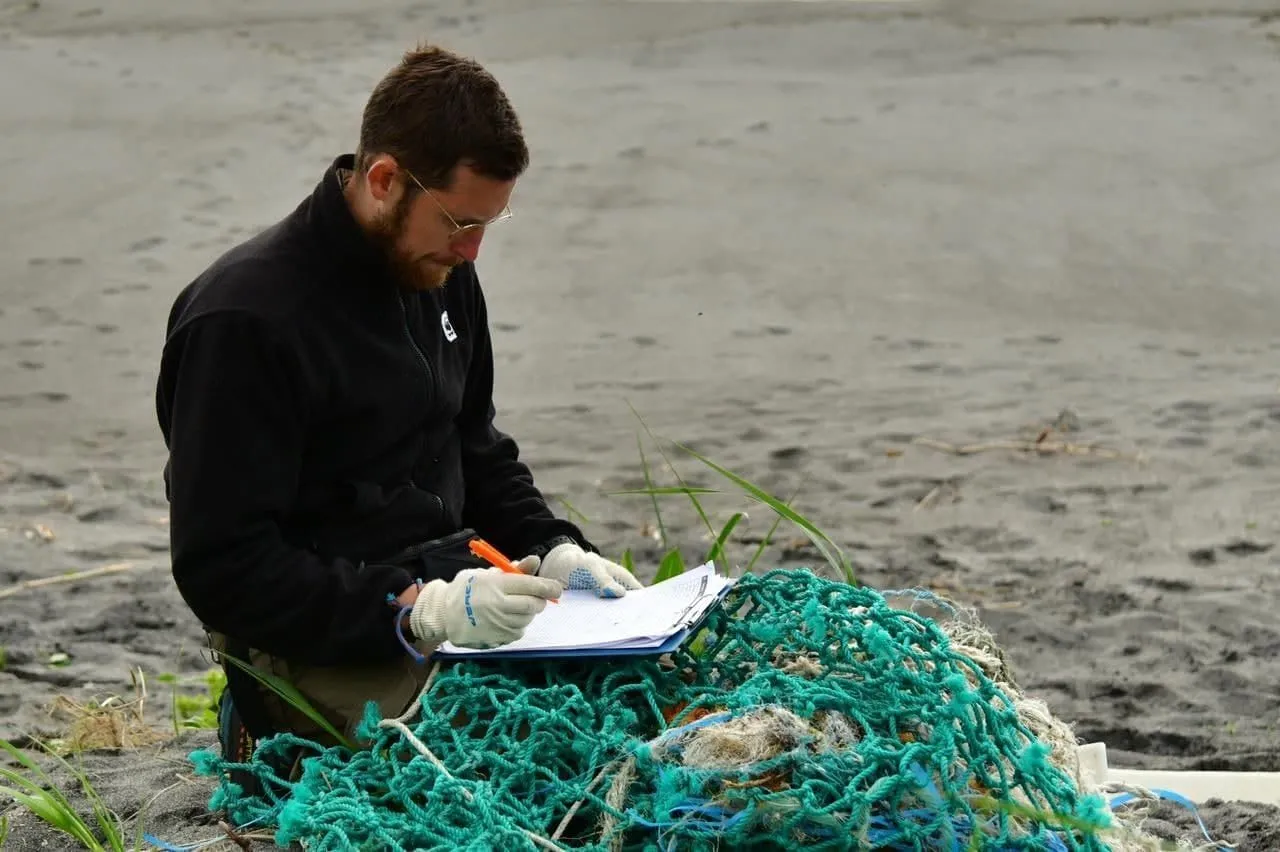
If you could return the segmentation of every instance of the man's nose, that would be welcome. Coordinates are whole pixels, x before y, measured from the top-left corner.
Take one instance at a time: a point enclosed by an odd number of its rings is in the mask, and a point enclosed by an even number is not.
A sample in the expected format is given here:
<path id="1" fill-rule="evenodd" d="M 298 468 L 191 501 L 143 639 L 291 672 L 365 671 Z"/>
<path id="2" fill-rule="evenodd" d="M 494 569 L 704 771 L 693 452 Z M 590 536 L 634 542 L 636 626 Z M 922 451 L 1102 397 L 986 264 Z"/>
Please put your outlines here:
<path id="1" fill-rule="evenodd" d="M 478 256 L 483 238 L 483 230 L 478 230 L 460 235 L 451 247 L 454 252 L 468 262 L 475 262 Z"/>

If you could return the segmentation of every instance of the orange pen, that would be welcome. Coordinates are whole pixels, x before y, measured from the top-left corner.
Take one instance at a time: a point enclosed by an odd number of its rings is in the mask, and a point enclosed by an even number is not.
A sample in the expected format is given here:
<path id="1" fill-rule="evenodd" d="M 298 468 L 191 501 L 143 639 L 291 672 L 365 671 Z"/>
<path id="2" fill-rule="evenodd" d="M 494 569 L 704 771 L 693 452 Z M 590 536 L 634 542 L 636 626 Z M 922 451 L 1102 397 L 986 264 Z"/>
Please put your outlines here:
<path id="1" fill-rule="evenodd" d="M 469 548 L 474 555 L 488 562 L 506 573 L 519 574 L 523 573 L 505 556 L 489 543 L 479 538 L 469 540 Z M 551 599 L 550 603 L 559 603 L 558 599 Z"/>

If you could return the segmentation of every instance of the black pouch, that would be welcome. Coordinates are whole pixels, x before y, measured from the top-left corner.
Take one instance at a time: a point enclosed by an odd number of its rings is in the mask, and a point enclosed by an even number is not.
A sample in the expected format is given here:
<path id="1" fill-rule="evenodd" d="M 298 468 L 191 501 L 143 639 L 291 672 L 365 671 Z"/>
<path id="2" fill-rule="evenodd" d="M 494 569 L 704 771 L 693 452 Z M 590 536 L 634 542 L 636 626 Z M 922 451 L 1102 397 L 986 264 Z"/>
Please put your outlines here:
<path id="1" fill-rule="evenodd" d="M 461 570 L 489 567 L 488 563 L 471 553 L 468 544 L 478 536 L 473 529 L 463 529 L 447 536 L 413 545 L 387 559 L 382 561 L 405 568 L 416 579 L 426 583 L 436 580 L 451 581 Z"/>

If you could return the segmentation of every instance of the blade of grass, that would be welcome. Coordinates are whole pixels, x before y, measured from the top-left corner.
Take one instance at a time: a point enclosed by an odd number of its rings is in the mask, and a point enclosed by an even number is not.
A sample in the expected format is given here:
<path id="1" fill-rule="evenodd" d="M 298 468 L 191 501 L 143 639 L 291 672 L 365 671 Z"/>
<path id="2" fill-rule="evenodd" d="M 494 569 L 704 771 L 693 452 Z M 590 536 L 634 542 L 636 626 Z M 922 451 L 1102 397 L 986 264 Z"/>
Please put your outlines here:
<path id="1" fill-rule="evenodd" d="M 734 529 L 746 516 L 744 512 L 736 512 L 724 526 L 708 554 L 706 561 L 714 563 L 719 558 L 725 554 L 725 546 Z"/>
<path id="2" fill-rule="evenodd" d="M 749 493 L 748 498 L 772 508 L 782 519 L 790 521 L 802 531 L 832 568 L 844 575 L 846 581 L 852 584 L 854 580 L 851 565 L 838 546 L 831 540 L 813 523 L 786 504 L 771 497 L 762 497 Z"/>
<path id="3" fill-rule="evenodd" d="M 90 802 L 94 816 L 103 835 L 106 839 L 108 848 L 116 852 L 125 852 L 125 830 L 119 817 L 105 802 L 83 770 L 72 766 L 66 759 L 56 754 L 45 743 L 40 743 L 41 747 L 53 755 L 76 780 Z"/>
<path id="4" fill-rule="evenodd" d="M 713 494 L 724 493 L 720 489 L 680 486 L 657 486 L 652 488 L 630 489 L 605 493 L 609 496 L 647 495 L 651 496 L 684 495 L 690 496 L 694 505 L 706 520 L 705 514 L 701 510 L 701 506 L 693 495 L 698 494 Z M 735 526 L 747 515 L 743 512 L 737 512 L 716 537 L 715 541 L 705 560 L 713 563 L 724 551 L 724 547 Z M 623 565 L 634 575 L 634 566 Z"/>
<path id="5" fill-rule="evenodd" d="M 759 559 L 773 539 L 774 534 L 784 519 L 781 514 L 775 513 L 773 522 L 765 535 L 760 542 L 748 563 L 745 573 L 750 573 Z M 785 502 L 788 507 L 792 504 L 801 490 L 801 486 L 797 486 L 791 497 Z"/>
<path id="6" fill-rule="evenodd" d="M 669 547 L 667 535 L 656 495 L 652 495 L 651 498 L 662 545 L 664 549 Z M 650 489 L 654 488 L 650 470 L 639 433 L 636 437 L 646 487 Z"/>
<path id="7" fill-rule="evenodd" d="M 691 448 L 676 442 L 672 442 L 679 448 L 731 481 L 751 497 L 770 506 L 773 510 L 800 528 L 812 542 L 829 564 L 842 575 L 849 584 L 855 584 L 856 580 L 851 565 L 838 546 L 810 521 L 753 483 L 712 461 Z"/>
<path id="8" fill-rule="evenodd" d="M 573 521 L 575 517 L 579 519 L 585 524 L 590 524 L 590 520 L 570 502 L 566 499 L 562 497 L 558 497 L 559 502 L 563 504 L 567 512 L 567 519 Z"/>
<path id="9" fill-rule="evenodd" d="M 32 759 L 6 740 L 0 740 L 0 747 L 23 767 L 30 777 L 5 767 L 0 767 L 0 781 L 8 782 L 0 786 L 0 794 L 12 798 L 50 826 L 78 840 L 88 849 L 97 852 L 104 848 L 85 822 L 43 769 Z M 42 742 L 41 747 L 48 749 Z"/>
<path id="10" fill-rule="evenodd" d="M 651 495 L 657 496 L 709 494 L 724 493 L 720 490 L 700 487 L 670 486 L 655 486 L 650 488 L 626 489 L 617 491 L 605 492 L 606 496 Z"/>
<path id="11" fill-rule="evenodd" d="M 0 777 L 24 786 L 31 790 L 44 793 L 55 798 L 60 806 L 69 810 L 73 810 L 68 799 L 57 787 L 42 767 L 20 749 L 6 740 L 0 739 L 0 748 L 23 767 L 35 781 L 5 767 L 0 767 Z M 49 749 L 45 744 L 41 743 L 42 748 Z"/>
<path id="12" fill-rule="evenodd" d="M 223 657 L 252 676 L 318 725 L 327 733 L 349 750 L 358 751 L 357 746 L 333 726 L 292 684 L 273 674 L 259 670 L 247 662 L 220 651 L 218 655 Z"/>
<path id="13" fill-rule="evenodd" d="M 40 766 L 20 749 L 8 741 L 0 738 L 0 750 L 4 751 L 24 768 L 40 779 L 47 782 L 50 780 L 48 776 Z M 10 771 L 0 766 L 0 772 Z"/>
<path id="14" fill-rule="evenodd" d="M 781 515 L 775 514 L 775 518 L 769 530 L 761 540 L 747 566 L 745 573 L 750 573 L 759 559 L 763 554 L 768 545 L 772 542 L 773 535 L 781 524 L 783 519 Z"/>
<path id="15" fill-rule="evenodd" d="M 701 504 L 663 448 L 662 442 L 658 440 L 646 423 L 628 400 L 628 405 L 633 413 L 653 442 L 682 488 L 686 489 L 686 493 L 693 505 L 695 510 L 706 527 L 710 535 L 714 537 L 716 532 Z"/>
<path id="16" fill-rule="evenodd" d="M 145 812 L 146 806 L 139 810 L 136 816 L 137 823 L 135 829 L 133 845 L 133 850 L 142 850 L 145 837 L 147 833 L 144 829 L 146 816 Z"/>
<path id="17" fill-rule="evenodd" d="M 54 829 L 75 839 L 90 852 L 106 852 L 105 849 L 75 812 L 63 807 L 52 797 L 43 791 L 33 793 L 0 784 L 0 794 L 13 800 Z"/>
<path id="18" fill-rule="evenodd" d="M 0 781 L 10 782 L 6 784 L 0 784 L 0 794 L 12 799 L 52 826 L 68 833 L 74 833 L 61 827 L 68 822 L 65 816 L 66 810 L 54 795 L 28 779 L 11 771 L 0 768 Z"/>
<path id="19" fill-rule="evenodd" d="M 76 767 L 49 745 L 41 740 L 34 740 L 38 746 L 52 757 L 74 778 L 89 801 L 96 822 L 107 842 L 107 848 L 116 852 L 124 852 L 124 830 L 118 815 L 107 806 L 83 770 Z M 76 813 L 64 795 L 51 784 L 64 808 L 88 830 L 87 825 Z M 50 777 L 39 768 L 35 770 L 47 783 Z M 35 766 L 33 761 L 25 765 Z"/>
<path id="20" fill-rule="evenodd" d="M 684 573 L 685 567 L 683 557 L 678 549 L 672 549 L 663 557 L 654 581 L 655 584 L 679 575 Z"/>

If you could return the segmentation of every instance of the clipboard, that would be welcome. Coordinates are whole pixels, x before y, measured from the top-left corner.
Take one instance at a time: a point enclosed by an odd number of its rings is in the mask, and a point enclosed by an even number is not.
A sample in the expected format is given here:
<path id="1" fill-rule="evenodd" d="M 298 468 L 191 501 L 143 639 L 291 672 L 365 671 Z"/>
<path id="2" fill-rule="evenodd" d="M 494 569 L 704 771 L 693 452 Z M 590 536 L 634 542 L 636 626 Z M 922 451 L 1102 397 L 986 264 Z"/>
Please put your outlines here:
<path id="1" fill-rule="evenodd" d="M 430 656 L 434 660 L 525 660 L 660 656 L 678 649 L 698 631 L 708 615 L 722 603 L 733 587 L 733 580 L 715 573 L 710 563 L 688 572 L 689 579 L 699 584 L 696 591 L 665 624 L 658 642 L 654 637 L 638 637 L 629 643 L 625 640 L 603 646 L 590 644 L 576 646 L 475 649 L 441 646 Z M 558 620 L 571 619 L 575 602 L 582 601 L 596 609 L 612 606 L 618 602 L 596 600 L 593 593 L 581 593 L 575 596 L 567 592 L 561 599 L 563 607 L 551 617 Z M 628 597 L 635 596 L 633 606 L 639 609 L 645 607 L 644 590 L 630 592 Z M 537 618 L 545 618 L 549 612 L 545 610 Z M 662 583 L 647 589 L 660 589 Z"/>

